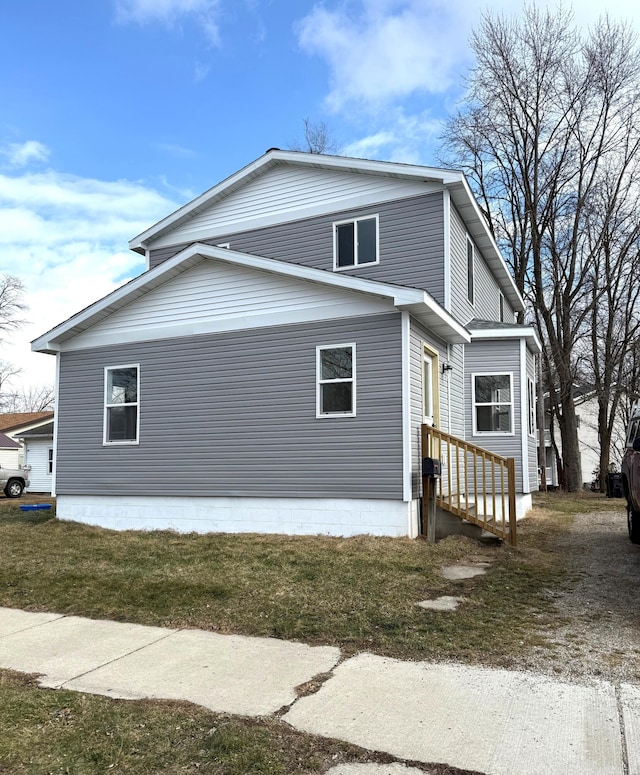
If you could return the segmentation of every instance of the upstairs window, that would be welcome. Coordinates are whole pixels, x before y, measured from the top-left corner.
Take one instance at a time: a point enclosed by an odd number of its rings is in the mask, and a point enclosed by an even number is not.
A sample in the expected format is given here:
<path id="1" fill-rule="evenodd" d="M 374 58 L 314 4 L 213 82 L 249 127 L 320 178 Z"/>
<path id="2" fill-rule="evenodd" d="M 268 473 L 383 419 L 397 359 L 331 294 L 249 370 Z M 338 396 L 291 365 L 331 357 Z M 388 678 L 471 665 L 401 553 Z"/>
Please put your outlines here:
<path id="1" fill-rule="evenodd" d="M 467 294 L 469 303 L 473 305 L 475 299 L 474 266 L 474 247 L 471 240 L 467 238 Z"/>
<path id="2" fill-rule="evenodd" d="M 334 223 L 334 269 L 337 270 L 365 265 L 375 264 L 379 262 L 378 239 L 378 215 Z"/>
<path id="3" fill-rule="evenodd" d="M 505 322 L 504 307 L 504 297 L 502 293 L 500 293 L 499 298 L 499 321 L 501 322 Z"/>
<path id="4" fill-rule="evenodd" d="M 105 368 L 105 399 L 104 422 L 104 444 L 138 444 L 139 414 L 139 365 L 125 365 Z"/>
<path id="5" fill-rule="evenodd" d="M 472 375 L 474 411 L 473 415 L 474 427 L 474 434 L 486 434 L 490 433 L 503 434 L 513 434 L 513 400 L 512 375 L 508 373 L 503 374 L 476 374 Z"/>
<path id="6" fill-rule="evenodd" d="M 534 384 L 531 379 L 527 379 L 527 397 L 528 419 L 528 433 L 530 436 L 534 436 L 536 431 L 536 405 Z"/>
<path id="7" fill-rule="evenodd" d="M 317 360 L 317 417 L 344 416 L 355 416 L 355 344 L 342 344 L 329 346 L 320 346 L 316 348 Z"/>

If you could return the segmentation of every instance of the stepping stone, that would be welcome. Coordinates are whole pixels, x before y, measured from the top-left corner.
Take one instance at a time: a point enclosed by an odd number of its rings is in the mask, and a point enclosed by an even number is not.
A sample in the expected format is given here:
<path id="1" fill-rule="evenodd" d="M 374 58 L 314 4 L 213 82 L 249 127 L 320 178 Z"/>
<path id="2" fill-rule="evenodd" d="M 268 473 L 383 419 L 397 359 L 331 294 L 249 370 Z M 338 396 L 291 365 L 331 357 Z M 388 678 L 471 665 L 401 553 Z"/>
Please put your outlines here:
<path id="1" fill-rule="evenodd" d="M 442 596 L 435 599 L 418 602 L 417 605 L 425 609 L 439 611 L 455 611 L 461 603 L 466 601 L 467 598 L 451 596 Z"/>
<path id="2" fill-rule="evenodd" d="M 486 574 L 489 567 L 491 567 L 489 563 L 479 563 L 472 566 L 463 565 L 449 566 L 442 569 L 442 575 L 449 580 L 458 580 L 470 578 L 477 576 Z"/>

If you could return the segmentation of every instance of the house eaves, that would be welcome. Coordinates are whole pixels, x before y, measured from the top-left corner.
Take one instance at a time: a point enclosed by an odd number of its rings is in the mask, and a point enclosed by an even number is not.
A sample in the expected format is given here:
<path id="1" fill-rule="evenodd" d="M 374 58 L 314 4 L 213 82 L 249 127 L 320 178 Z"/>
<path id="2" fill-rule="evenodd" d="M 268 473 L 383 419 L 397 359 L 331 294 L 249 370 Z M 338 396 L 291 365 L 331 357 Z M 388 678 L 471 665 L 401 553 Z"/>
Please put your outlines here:
<path id="1" fill-rule="evenodd" d="M 458 171 L 392 162 L 369 160 L 338 156 L 331 156 L 273 149 L 239 171 L 194 199 L 131 240 L 128 247 L 144 255 L 154 241 L 185 224 L 205 210 L 213 206 L 258 177 L 279 166 L 290 165 L 311 169 L 320 169 L 380 177 L 387 177 L 408 181 L 437 183 L 450 193 L 451 199 L 463 219 L 468 230 L 497 280 L 506 298 L 516 312 L 524 311 L 524 303 L 515 283 L 463 173 Z"/>
<path id="2" fill-rule="evenodd" d="M 424 325 L 446 341 L 453 343 L 471 341 L 467 330 L 427 293 L 422 290 L 403 287 L 331 272 L 198 243 L 194 243 L 172 258 L 128 283 L 31 342 L 31 350 L 53 354 L 62 350 L 65 342 L 94 326 L 115 312 L 204 260 L 214 260 L 322 285 L 365 294 L 389 300 L 398 310 L 408 310 Z"/>
<path id="3" fill-rule="evenodd" d="M 538 354 L 542 352 L 541 344 L 537 334 L 533 327 L 525 325 L 502 323 L 474 319 L 468 323 L 466 327 L 471 336 L 471 341 L 487 340 L 514 339 L 525 339 L 529 350 L 534 354 Z"/>

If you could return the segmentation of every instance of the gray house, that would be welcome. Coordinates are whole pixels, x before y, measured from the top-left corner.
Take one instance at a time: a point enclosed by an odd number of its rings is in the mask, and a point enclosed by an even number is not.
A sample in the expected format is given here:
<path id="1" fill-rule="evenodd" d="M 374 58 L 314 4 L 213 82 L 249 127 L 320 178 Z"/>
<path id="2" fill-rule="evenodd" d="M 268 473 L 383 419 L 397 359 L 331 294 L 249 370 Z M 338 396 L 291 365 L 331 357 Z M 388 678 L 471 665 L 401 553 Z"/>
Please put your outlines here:
<path id="1" fill-rule="evenodd" d="M 32 349 L 57 356 L 55 483 L 59 517 L 115 528 L 170 528 L 183 531 L 414 535 L 421 533 L 422 456 L 441 458 L 440 505 L 461 516 L 476 514 L 505 519 L 493 473 L 484 470 L 496 460 L 512 459 L 509 498 L 519 516 L 526 512 L 537 483 L 533 362 L 540 345 L 532 329 L 513 323 L 523 303 L 462 173 L 409 165 L 272 150 L 132 240 L 129 246 L 146 257 L 147 270 L 139 277 L 32 342 Z"/>

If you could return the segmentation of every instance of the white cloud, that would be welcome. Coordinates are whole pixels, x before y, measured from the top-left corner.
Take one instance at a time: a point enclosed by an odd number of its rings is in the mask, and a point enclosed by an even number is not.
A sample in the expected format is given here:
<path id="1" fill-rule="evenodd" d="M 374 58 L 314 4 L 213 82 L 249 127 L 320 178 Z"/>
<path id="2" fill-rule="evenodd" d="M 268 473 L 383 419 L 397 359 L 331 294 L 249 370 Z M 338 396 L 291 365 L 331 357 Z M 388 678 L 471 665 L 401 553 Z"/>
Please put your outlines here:
<path id="1" fill-rule="evenodd" d="M 433 164 L 430 153 L 435 141 L 441 130 L 441 122 L 427 111 L 414 115 L 407 115 L 403 109 L 388 110 L 379 122 L 381 126 L 374 132 L 350 144 L 343 149 L 345 155 L 373 159 L 381 159 L 403 163 L 424 164 Z"/>
<path id="2" fill-rule="evenodd" d="M 24 167 L 28 165 L 32 162 L 46 162 L 50 154 L 48 147 L 37 141 L 31 140 L 23 143 L 12 143 L 1 149 L 0 153 L 11 167 Z"/>
<path id="3" fill-rule="evenodd" d="M 116 19 L 121 23 L 136 23 L 142 25 L 149 23 L 157 22 L 171 28 L 179 25 L 181 20 L 190 16 L 194 18 L 201 27 L 206 37 L 212 44 L 219 45 L 220 39 L 218 22 L 219 10 L 219 0 L 116 0 Z"/>
<path id="4" fill-rule="evenodd" d="M 52 383 L 54 376 L 54 357 L 31 353 L 29 342 L 144 270 L 144 258 L 128 250 L 127 241 L 176 208 L 176 203 L 140 183 L 125 181 L 100 181 L 50 171 L 45 173 L 0 174 L 0 272 L 18 276 L 26 286 L 29 309 L 26 314 L 29 324 L 16 335 L 8 336 L 0 349 L 0 359 L 19 364 L 24 374 L 15 384 L 24 386 Z"/>
<path id="5" fill-rule="evenodd" d="M 299 24 L 297 29 L 300 46 L 308 53 L 318 55 L 328 62 L 330 73 L 330 91 L 326 100 L 330 108 L 337 111 L 352 103 L 378 108 L 381 104 L 419 92 L 442 93 L 450 87 L 466 48 L 466 25 L 461 3 L 425 2 L 421 0 L 361 0 L 354 6 L 341 6 L 334 11 L 318 4 Z"/>

